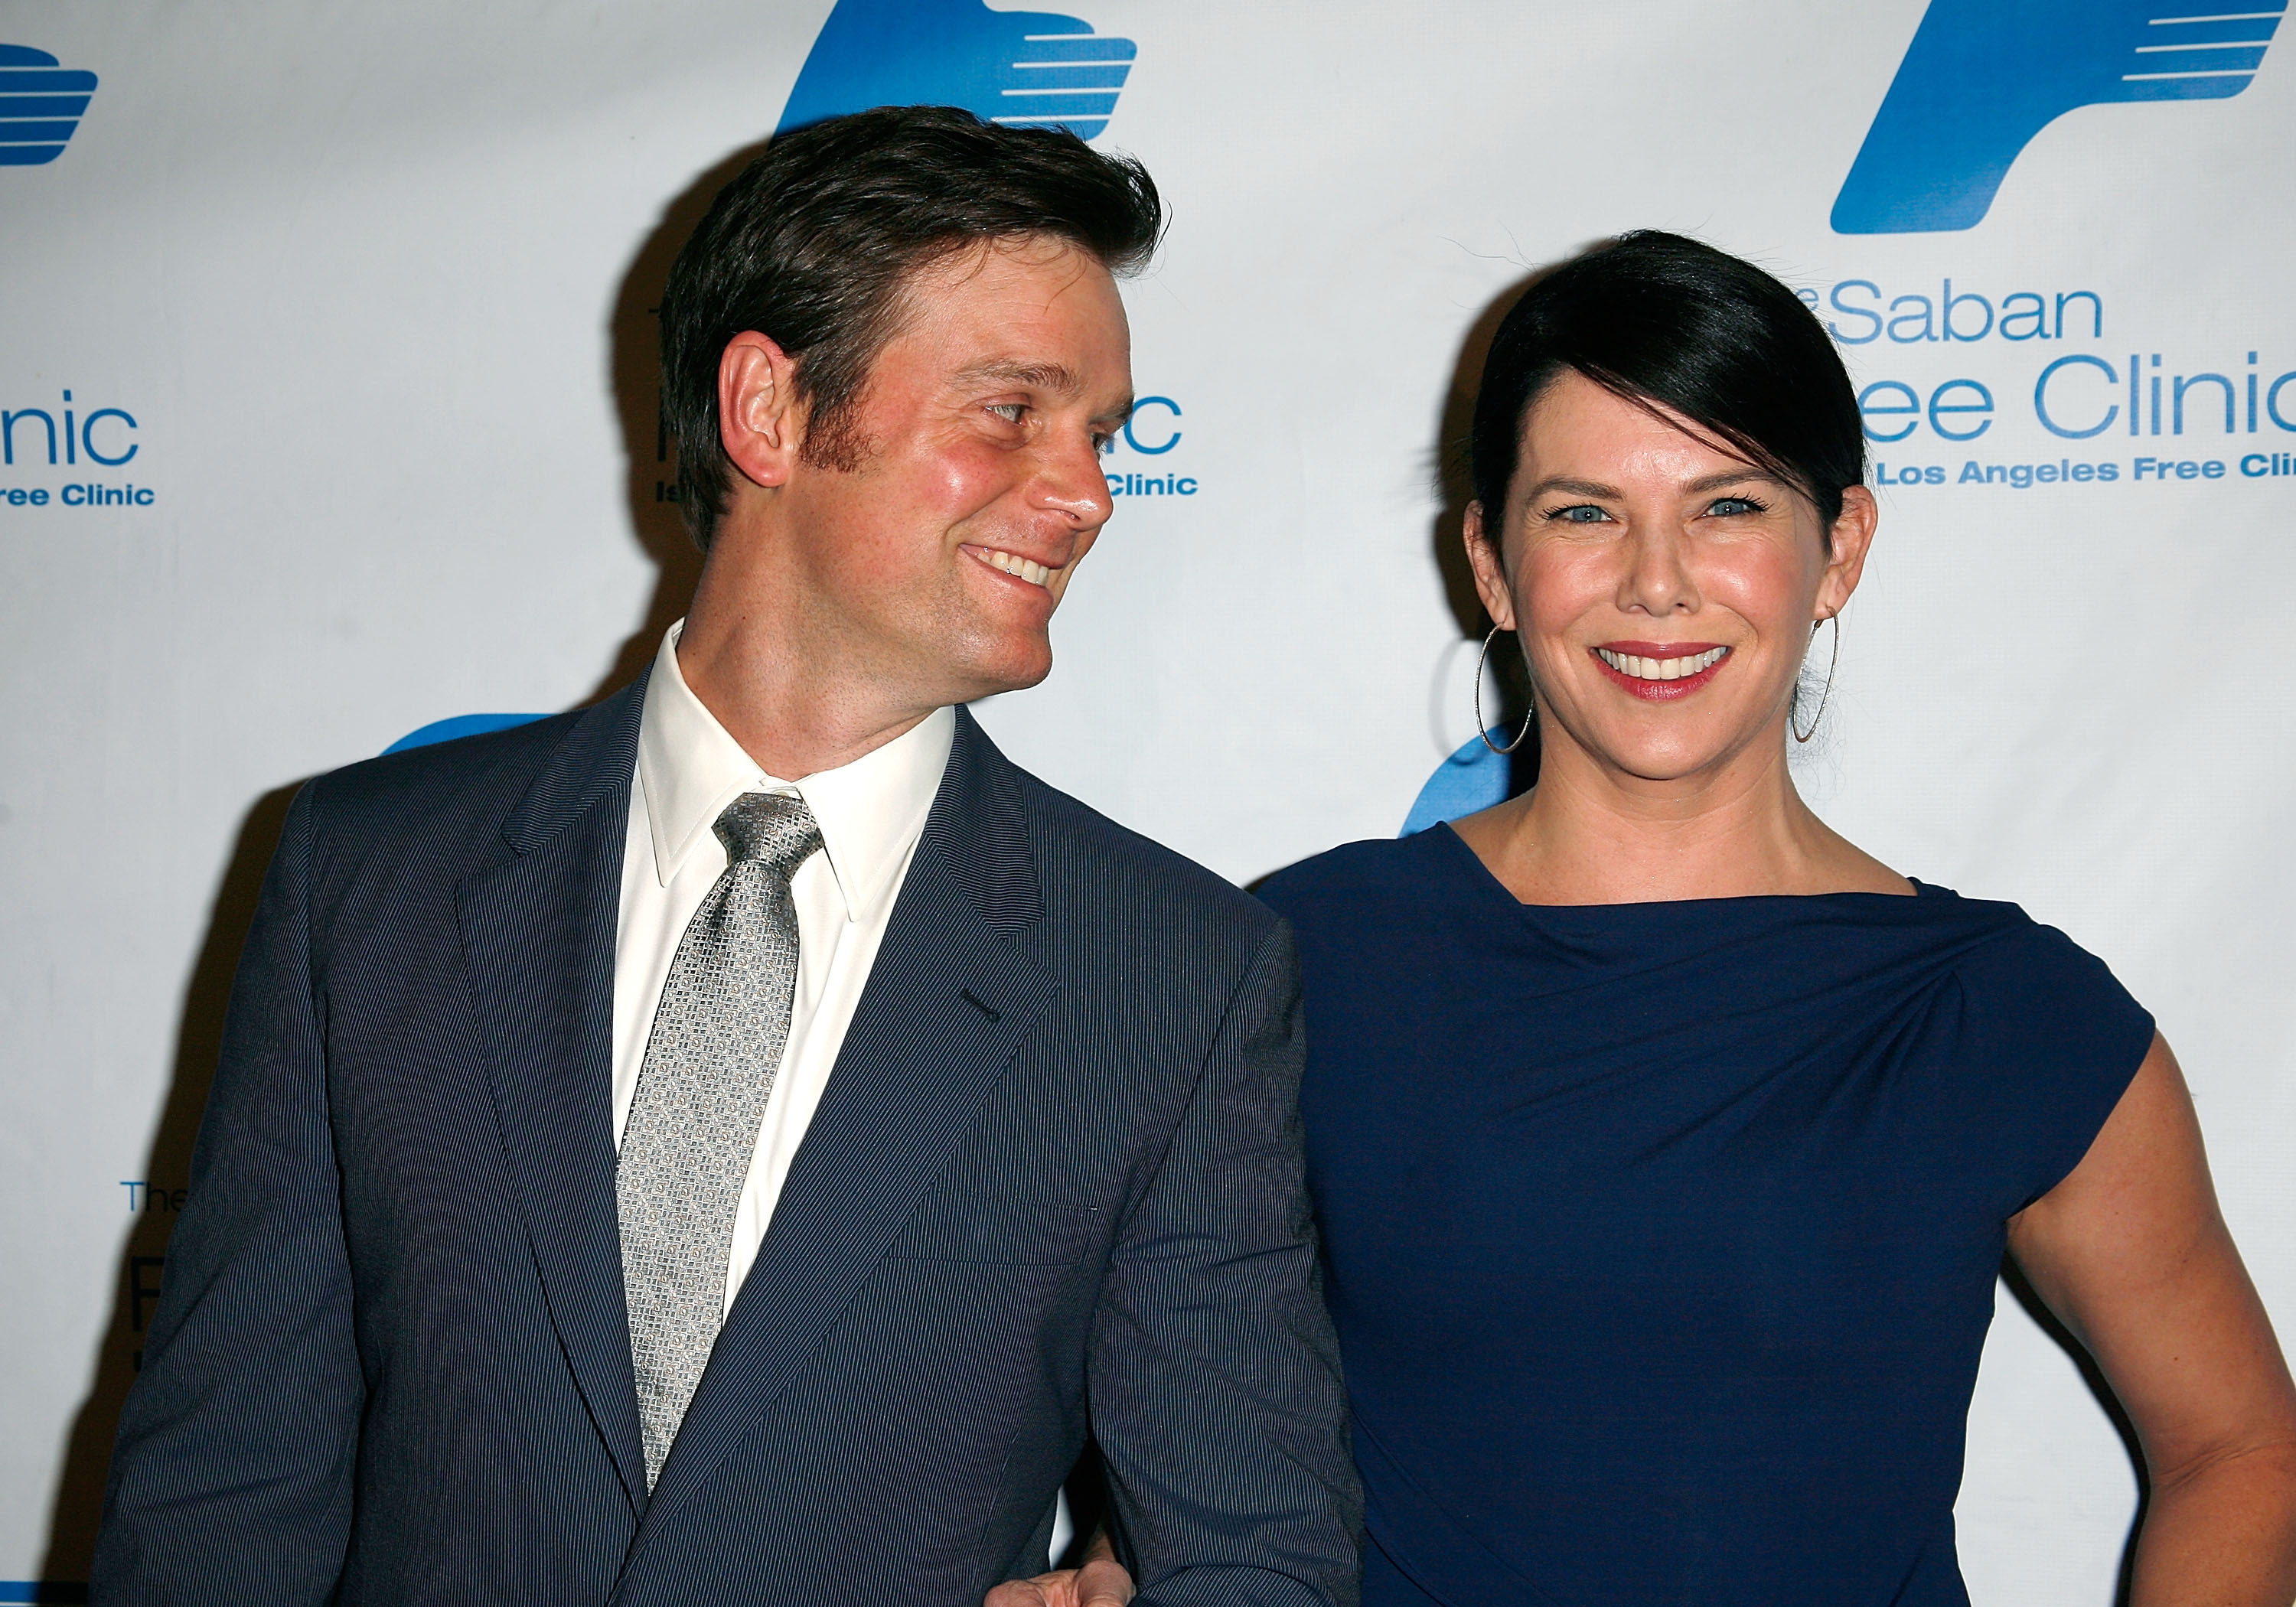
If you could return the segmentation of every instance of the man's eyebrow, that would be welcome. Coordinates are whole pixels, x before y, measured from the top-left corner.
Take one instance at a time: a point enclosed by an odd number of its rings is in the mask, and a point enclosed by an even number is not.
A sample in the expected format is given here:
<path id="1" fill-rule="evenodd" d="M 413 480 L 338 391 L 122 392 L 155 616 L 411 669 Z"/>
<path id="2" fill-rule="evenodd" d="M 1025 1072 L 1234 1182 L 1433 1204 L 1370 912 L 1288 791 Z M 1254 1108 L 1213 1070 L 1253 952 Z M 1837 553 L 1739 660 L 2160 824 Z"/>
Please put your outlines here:
<path id="1" fill-rule="evenodd" d="M 970 366 L 957 375 L 961 383 L 998 382 L 1013 384 L 1059 394 L 1072 394 L 1082 388 L 1075 373 L 1060 364 L 1004 361 L 995 361 Z"/>
<path id="2" fill-rule="evenodd" d="M 1085 389 L 1078 374 L 1062 364 L 1018 361 L 993 361 L 976 365 L 960 371 L 956 378 L 961 388 L 968 389 L 983 384 L 1013 385 L 1037 390 L 1059 397 L 1073 397 Z M 1120 429 L 1133 414 L 1137 399 L 1128 393 L 1120 402 L 1094 416 L 1094 422 Z"/>

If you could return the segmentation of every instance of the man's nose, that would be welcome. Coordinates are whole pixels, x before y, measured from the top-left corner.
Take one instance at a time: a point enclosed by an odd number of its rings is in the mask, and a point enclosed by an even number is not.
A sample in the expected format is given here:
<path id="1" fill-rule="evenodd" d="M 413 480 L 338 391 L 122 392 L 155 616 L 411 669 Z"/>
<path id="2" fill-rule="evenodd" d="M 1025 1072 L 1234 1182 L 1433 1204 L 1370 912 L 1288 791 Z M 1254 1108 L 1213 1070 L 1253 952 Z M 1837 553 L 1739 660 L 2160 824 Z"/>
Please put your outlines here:
<path id="1" fill-rule="evenodd" d="M 1031 504 L 1061 514 L 1074 530 L 1090 530 L 1106 522 L 1112 512 L 1112 503 L 1098 448 L 1089 436 L 1047 444 L 1031 489 Z"/>

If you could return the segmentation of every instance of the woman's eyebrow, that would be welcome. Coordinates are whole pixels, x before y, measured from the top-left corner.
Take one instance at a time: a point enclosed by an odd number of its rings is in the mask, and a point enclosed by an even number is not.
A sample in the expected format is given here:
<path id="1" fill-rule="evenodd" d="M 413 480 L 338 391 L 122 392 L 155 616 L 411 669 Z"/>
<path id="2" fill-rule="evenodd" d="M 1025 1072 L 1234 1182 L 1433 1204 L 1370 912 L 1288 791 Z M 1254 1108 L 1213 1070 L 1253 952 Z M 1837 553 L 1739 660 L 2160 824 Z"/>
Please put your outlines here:
<path id="1" fill-rule="evenodd" d="M 1751 480 L 1759 481 L 1781 488 L 1787 488 L 1785 483 L 1775 474 L 1749 464 L 1743 469 L 1710 475 L 1685 484 L 1681 489 L 1686 493 L 1700 493 Z"/>
<path id="2" fill-rule="evenodd" d="M 1533 499 L 1553 493 L 1562 493 L 1600 498 L 1616 499 L 1623 496 L 1618 488 L 1602 483 L 1563 477 L 1553 477 L 1532 485 L 1528 496 Z"/>
<path id="3" fill-rule="evenodd" d="M 1777 475 L 1751 464 L 1742 468 L 1706 476 L 1682 485 L 1679 488 L 1683 494 L 1697 494 L 1756 480 L 1780 488 L 1791 488 Z M 1624 495 L 1617 486 L 1567 477 L 1554 477 L 1534 483 L 1527 496 L 1531 499 L 1555 493 L 1618 500 Z"/>

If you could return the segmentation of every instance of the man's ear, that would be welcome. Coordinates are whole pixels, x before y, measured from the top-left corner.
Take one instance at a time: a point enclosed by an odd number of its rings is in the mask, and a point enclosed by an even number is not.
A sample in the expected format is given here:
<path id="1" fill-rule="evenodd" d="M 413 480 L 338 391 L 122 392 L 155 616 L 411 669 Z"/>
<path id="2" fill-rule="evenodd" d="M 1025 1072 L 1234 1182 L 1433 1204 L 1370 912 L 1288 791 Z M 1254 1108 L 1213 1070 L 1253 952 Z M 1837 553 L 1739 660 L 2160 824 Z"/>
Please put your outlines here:
<path id="1" fill-rule="evenodd" d="M 773 339 L 754 331 L 734 335 L 722 352 L 717 381 L 721 445 L 730 461 L 752 484 L 770 488 L 786 484 L 802 443 L 803 410 L 795 393 L 794 363 Z"/>

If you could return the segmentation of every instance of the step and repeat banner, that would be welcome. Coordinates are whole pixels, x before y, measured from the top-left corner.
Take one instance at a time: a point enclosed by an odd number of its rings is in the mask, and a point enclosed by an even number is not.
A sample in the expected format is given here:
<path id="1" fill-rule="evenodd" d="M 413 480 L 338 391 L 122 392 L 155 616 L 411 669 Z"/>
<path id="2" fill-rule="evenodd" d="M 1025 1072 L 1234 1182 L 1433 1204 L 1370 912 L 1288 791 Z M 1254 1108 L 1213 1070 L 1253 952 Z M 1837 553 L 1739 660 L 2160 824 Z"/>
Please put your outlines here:
<path id="1" fill-rule="evenodd" d="M 779 126 L 885 102 L 950 102 L 1014 121 L 1057 120 L 1147 161 L 1172 205 L 1168 244 L 1128 294 L 1142 408 L 1106 463 L 1119 510 L 1056 621 L 1054 678 L 980 712 L 1020 763 L 1242 882 L 1345 839 L 1394 833 L 1431 776 L 1463 798 L 1492 783 L 1445 759 L 1470 737 L 1475 610 L 1456 549 L 1461 492 L 1450 455 L 1481 345 L 1513 286 L 1596 238 L 1637 225 L 1690 231 L 1769 266 L 1828 323 L 1859 385 L 1885 517 L 1802 785 L 1831 822 L 1906 873 L 2028 907 L 2103 955 L 2156 1013 L 2190 1071 L 2229 1216 L 2284 1329 L 2296 1328 L 2296 757 L 2285 649 L 2296 530 L 2296 63 L 2272 47 L 2282 0 L 1454 0 L 1439 6 L 1294 0 L 1079 0 L 1058 15 L 968 0 L 514 0 L 507 4 L 10 0 L 0 30 L 0 1601 L 68 1600 L 85 1572 L 109 1436 L 151 1312 L 251 896 L 293 785 L 441 719 L 575 707 L 635 673 L 693 581 L 655 394 L 653 309 L 668 260 L 712 193 Z M 2111 1601 L 2137 1491 L 2128 1451 L 2077 1366 L 2005 1291 L 1974 1408 L 1960 1535 L 1979 1603 L 2101 1606 Z"/>

